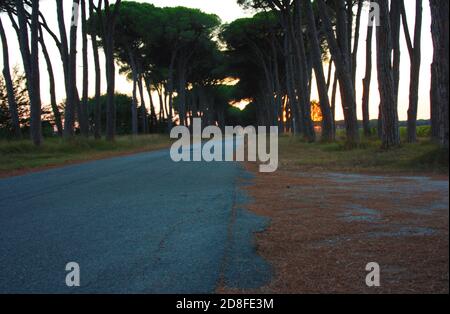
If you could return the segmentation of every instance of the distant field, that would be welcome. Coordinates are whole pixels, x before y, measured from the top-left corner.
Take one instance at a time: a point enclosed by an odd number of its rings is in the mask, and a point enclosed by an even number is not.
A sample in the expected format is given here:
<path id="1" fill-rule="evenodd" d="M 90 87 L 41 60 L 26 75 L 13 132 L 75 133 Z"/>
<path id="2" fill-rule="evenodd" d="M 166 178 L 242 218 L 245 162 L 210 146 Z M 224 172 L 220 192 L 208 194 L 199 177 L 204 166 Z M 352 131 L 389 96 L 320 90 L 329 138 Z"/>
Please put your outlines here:
<path id="1" fill-rule="evenodd" d="M 119 136 L 114 143 L 104 140 L 86 139 L 78 137 L 68 141 L 58 138 L 46 138 L 42 147 L 35 147 L 29 140 L 13 141 L 0 140 L 0 176 L 6 176 L 43 168 L 91 160 L 106 158 L 124 154 L 155 150 L 165 148 L 170 145 L 170 140 L 167 135 L 146 135 L 133 138 L 132 136 Z"/>

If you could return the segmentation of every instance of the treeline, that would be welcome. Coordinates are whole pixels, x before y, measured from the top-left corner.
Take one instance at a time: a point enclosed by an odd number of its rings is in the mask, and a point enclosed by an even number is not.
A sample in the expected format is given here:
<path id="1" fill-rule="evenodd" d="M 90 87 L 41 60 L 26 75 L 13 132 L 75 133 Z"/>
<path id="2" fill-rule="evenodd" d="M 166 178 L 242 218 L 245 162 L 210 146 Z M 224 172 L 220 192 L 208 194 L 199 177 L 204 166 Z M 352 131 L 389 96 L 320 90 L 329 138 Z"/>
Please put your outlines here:
<path id="1" fill-rule="evenodd" d="M 363 114 L 363 127 L 365 136 L 371 136 L 371 126 L 369 112 L 369 103 L 371 88 L 372 68 L 376 66 L 380 98 L 378 123 L 379 135 L 385 148 L 394 147 L 400 145 L 400 135 L 398 113 L 398 96 L 400 72 L 400 49 L 400 33 L 404 33 L 411 65 L 407 141 L 416 142 L 416 136 L 420 69 L 421 61 L 422 0 L 415 0 L 415 23 L 412 29 L 408 23 L 404 1 L 370 0 L 238 0 L 242 6 L 262 11 L 252 18 L 240 19 L 226 26 L 222 36 L 228 47 L 228 53 L 233 56 L 233 65 L 249 97 L 258 102 L 259 119 L 265 123 L 278 124 L 281 129 L 289 129 L 298 134 L 302 134 L 310 141 L 316 140 L 311 114 L 311 88 L 315 77 L 322 115 L 322 140 L 331 141 L 335 140 L 335 117 L 337 90 L 339 90 L 345 121 L 346 138 L 350 145 L 358 144 L 360 137 L 356 106 L 361 106 Z M 448 19 L 444 17 L 448 7 L 448 1 L 430 1 L 433 24 L 432 33 L 435 51 L 432 72 L 431 108 L 433 139 L 448 147 L 448 32 L 443 32 L 448 26 Z M 365 77 L 363 82 L 356 81 L 357 60 L 360 53 L 366 53 Z M 366 48 L 364 52 L 358 51 L 361 32 L 367 32 Z M 362 101 L 356 100 L 356 90 L 360 86 L 363 91 Z M 369 21 L 367 30 L 361 29 L 363 17 Z M 364 6 L 370 7 L 368 16 L 363 16 Z M 376 65 L 372 65 L 373 49 L 376 54 Z M 375 35 L 376 47 L 372 47 L 372 39 Z"/>
<path id="2" fill-rule="evenodd" d="M 411 66 L 407 141 L 416 142 L 419 81 L 421 62 L 422 0 L 415 0 L 415 27 L 408 25 L 404 0 L 366 0 L 237 0 L 240 5 L 261 11 L 251 18 L 239 19 L 223 26 L 218 16 L 185 7 L 159 8 L 149 4 L 117 0 L 113 5 L 106 0 L 74 0 L 70 30 L 67 34 L 63 0 L 56 0 L 57 30 L 49 27 L 39 1 L 21 0 L 1 0 L 0 31 L 3 49 L 4 79 L 11 131 L 17 137 L 21 137 L 21 107 L 10 70 L 7 40 L 2 20 L 8 18 L 17 35 L 24 68 L 29 104 L 29 127 L 32 141 L 38 146 L 42 141 L 42 112 L 39 59 L 42 55 L 46 61 L 50 87 L 51 110 L 55 127 L 60 135 L 70 139 L 77 131 L 84 136 L 99 138 L 104 134 L 108 140 L 113 140 L 122 121 L 130 121 L 130 133 L 135 134 L 169 130 L 175 124 L 190 125 L 193 118 L 201 117 L 204 125 L 226 125 L 228 118 L 237 122 L 236 113 L 228 108 L 230 102 L 251 101 L 245 122 L 263 125 L 278 125 L 280 130 L 303 136 L 310 142 L 317 141 L 314 119 L 317 114 L 311 110 L 311 88 L 317 86 L 322 127 L 321 141 L 334 141 L 336 134 L 335 110 L 339 91 L 345 122 L 346 139 L 350 145 L 356 145 L 361 139 L 356 107 L 362 106 L 364 135 L 370 136 L 372 127 L 369 118 L 369 106 L 379 105 L 379 135 L 385 148 L 398 146 L 400 142 L 398 111 L 398 95 L 400 75 L 400 33 L 404 33 Z M 434 57 L 432 69 L 431 110 L 432 138 L 448 148 L 448 32 L 448 1 L 430 0 Z M 129 116 L 122 116 L 115 94 L 115 68 L 117 64 L 133 85 Z M 47 48 L 48 43 L 58 47 L 63 68 L 66 99 L 63 106 L 57 105 L 52 61 Z M 380 104 L 369 104 L 373 66 L 377 67 Z M 357 59 L 360 52 L 367 56 L 364 82 L 356 82 Z M 82 54 L 82 87 L 77 86 L 77 52 Z M 89 98 L 89 71 L 95 71 L 95 97 Z M 106 82 L 101 81 L 100 51 L 105 55 Z M 358 51 L 361 32 L 367 32 L 365 52 Z M 93 50 L 94 69 L 89 68 L 88 50 Z M 77 49 L 78 27 L 81 27 L 82 47 Z M 366 18 L 370 21 L 367 30 L 361 29 L 361 21 Z M 363 90 L 363 99 L 356 99 L 356 90 L 360 86 Z M 370 6 L 370 16 L 363 16 L 364 6 Z M 376 65 L 371 64 L 373 49 L 376 54 Z M 105 96 L 100 95 L 105 82 L 107 92 Z M 157 95 L 158 111 L 152 95 Z M 372 48 L 372 39 L 375 35 L 376 47 Z"/>

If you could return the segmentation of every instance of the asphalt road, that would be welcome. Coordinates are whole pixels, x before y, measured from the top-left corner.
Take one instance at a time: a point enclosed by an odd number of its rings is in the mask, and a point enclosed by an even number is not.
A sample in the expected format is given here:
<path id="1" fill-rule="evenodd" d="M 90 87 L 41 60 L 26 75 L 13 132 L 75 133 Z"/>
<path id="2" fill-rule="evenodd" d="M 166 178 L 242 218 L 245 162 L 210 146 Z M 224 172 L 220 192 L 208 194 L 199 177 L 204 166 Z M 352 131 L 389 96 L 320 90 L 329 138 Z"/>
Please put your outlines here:
<path id="1" fill-rule="evenodd" d="M 271 272 L 270 266 L 255 253 L 252 237 L 254 232 L 264 230 L 267 221 L 242 209 L 242 205 L 248 200 L 240 187 L 250 177 L 237 162 L 172 162 L 168 150 L 129 156 L 97 161 L 0 180 L 0 293 L 213 293 L 218 286 L 225 284 L 230 287 L 249 288 L 261 286 L 270 280 Z M 80 265 L 80 287 L 67 287 L 65 265 L 73 261 Z"/>

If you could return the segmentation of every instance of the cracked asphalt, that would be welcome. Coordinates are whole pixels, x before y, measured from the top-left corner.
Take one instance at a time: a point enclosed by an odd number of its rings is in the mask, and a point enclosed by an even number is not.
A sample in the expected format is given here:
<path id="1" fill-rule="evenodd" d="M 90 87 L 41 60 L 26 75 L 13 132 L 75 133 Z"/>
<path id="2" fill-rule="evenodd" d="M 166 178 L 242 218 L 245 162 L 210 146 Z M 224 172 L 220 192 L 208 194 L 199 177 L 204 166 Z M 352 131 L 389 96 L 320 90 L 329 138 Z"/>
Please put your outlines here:
<path id="1" fill-rule="evenodd" d="M 268 221 L 243 209 L 242 205 L 250 200 L 239 187 L 252 177 L 236 162 L 173 162 L 166 150 L 91 162 L 0 180 L 0 293 L 214 293 L 217 288 L 223 285 L 235 288 L 255 288 L 270 282 L 271 267 L 254 252 L 253 233 L 264 230 Z M 73 261 L 80 265 L 80 287 L 67 287 L 65 283 L 66 274 L 65 265 Z"/>

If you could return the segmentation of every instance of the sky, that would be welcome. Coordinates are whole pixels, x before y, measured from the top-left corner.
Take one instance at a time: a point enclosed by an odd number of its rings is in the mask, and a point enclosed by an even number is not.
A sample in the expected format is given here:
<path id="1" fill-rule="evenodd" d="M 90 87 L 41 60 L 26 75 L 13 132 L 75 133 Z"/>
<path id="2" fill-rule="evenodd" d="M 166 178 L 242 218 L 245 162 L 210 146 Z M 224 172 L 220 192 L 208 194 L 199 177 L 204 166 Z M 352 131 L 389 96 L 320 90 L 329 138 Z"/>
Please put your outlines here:
<path id="1" fill-rule="evenodd" d="M 422 42 L 422 63 L 420 79 L 418 119 L 430 119 L 430 104 L 429 95 L 431 74 L 430 76 L 430 68 L 432 61 L 433 48 L 430 28 L 431 19 L 428 1 L 423 1 L 424 6 L 423 17 Z M 138 0 L 138 2 L 148 2 L 160 7 L 175 6 L 198 8 L 207 13 L 213 13 L 218 15 L 224 23 L 231 22 L 238 18 L 251 16 L 254 12 L 247 11 L 237 5 L 236 0 Z M 398 111 L 400 120 L 406 120 L 408 107 L 410 61 L 402 30 L 401 41 L 401 48 L 402 52 Z M 368 8 L 364 8 L 361 27 L 356 84 L 358 111 L 358 119 L 362 118 L 360 105 L 362 97 L 362 81 L 365 70 L 365 46 L 368 15 Z M 65 97 L 63 72 L 59 53 L 51 37 L 47 35 L 46 40 L 54 69 L 56 82 L 57 100 L 62 101 Z M 16 35 L 10 24 L 7 15 L 1 15 L 2 20 L 5 27 L 8 40 L 11 66 L 22 64 Z M 379 96 L 378 92 L 375 49 L 376 45 L 374 33 L 373 52 L 373 71 L 370 102 L 370 119 L 376 119 L 378 115 Z M 57 31 L 56 6 L 54 0 L 41 0 L 41 8 L 51 28 Z M 42 101 L 44 105 L 49 104 L 49 82 L 44 57 L 40 56 Z M 127 79 L 117 73 L 116 91 L 131 95 L 132 85 Z M 415 9 L 412 0 L 405 0 L 410 31 L 413 32 L 414 28 Z M 90 61 L 89 82 L 90 96 L 94 95 L 94 85 L 95 79 L 93 68 L 93 61 L 91 56 Z M 79 34 L 78 55 L 78 82 L 81 87 L 82 62 L 81 57 L 81 37 Z M 64 1 L 67 28 L 71 17 L 71 1 Z M 342 107 L 338 101 L 336 108 L 336 116 L 338 120 L 343 119 Z M 105 76 L 103 52 L 100 52 L 102 72 Z M 102 91 L 106 92 L 106 78 L 102 76 Z M 316 88 L 313 85 L 312 99 L 318 99 Z M 2 51 L 0 51 L 0 65 L 3 69 L 3 60 Z M 157 97 L 153 96 L 158 111 Z M 92 57 L 91 47 L 89 43 L 89 53 Z M 325 73 L 329 67 L 324 65 Z"/>

